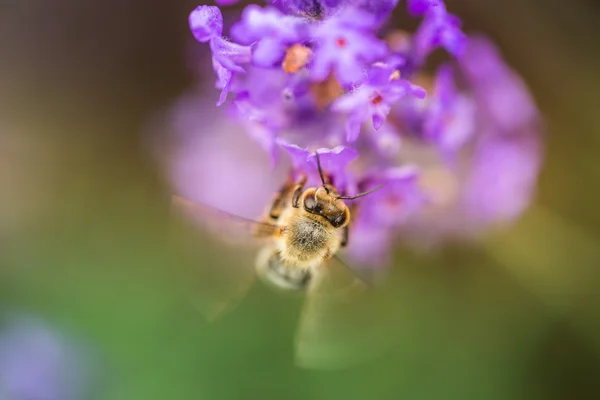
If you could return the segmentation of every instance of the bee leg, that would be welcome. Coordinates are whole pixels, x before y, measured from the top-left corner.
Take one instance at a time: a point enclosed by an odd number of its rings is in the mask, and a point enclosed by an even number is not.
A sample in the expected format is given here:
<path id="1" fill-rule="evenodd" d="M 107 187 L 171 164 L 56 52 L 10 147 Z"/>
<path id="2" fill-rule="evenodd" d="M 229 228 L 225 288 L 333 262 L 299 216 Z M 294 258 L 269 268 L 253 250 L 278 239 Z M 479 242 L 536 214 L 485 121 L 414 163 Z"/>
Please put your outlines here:
<path id="1" fill-rule="evenodd" d="M 299 207 L 298 201 L 299 203 L 300 194 L 301 196 L 305 184 L 306 184 L 307 179 L 306 175 L 303 175 L 299 180 L 295 187 L 294 188 L 292 199 L 292 205 L 295 209 Z"/>
<path id="2" fill-rule="evenodd" d="M 349 235 L 349 228 L 350 227 L 346 226 L 343 228 L 342 235 L 342 239 L 340 245 L 341 247 L 345 247 L 348 245 Z"/>
<path id="3" fill-rule="evenodd" d="M 269 217 L 274 220 L 277 220 L 285 207 L 287 197 L 294 186 L 293 181 L 289 178 L 284 184 L 277 193 L 270 208 L 269 213 Z"/>

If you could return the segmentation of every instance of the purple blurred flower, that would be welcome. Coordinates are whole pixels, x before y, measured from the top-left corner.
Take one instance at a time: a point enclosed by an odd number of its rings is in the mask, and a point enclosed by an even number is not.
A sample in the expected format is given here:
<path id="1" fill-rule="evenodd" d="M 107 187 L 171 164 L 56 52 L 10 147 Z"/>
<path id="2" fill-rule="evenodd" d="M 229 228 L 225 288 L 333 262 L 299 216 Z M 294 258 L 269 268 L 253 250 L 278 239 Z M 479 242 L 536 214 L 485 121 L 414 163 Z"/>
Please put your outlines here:
<path id="1" fill-rule="evenodd" d="M 512 132 L 522 126 L 535 122 L 539 119 L 537 108 L 523 80 L 511 70 L 509 66 L 504 63 L 497 49 L 490 40 L 479 36 L 472 37 L 465 53 L 459 60 L 462 72 L 473 89 L 473 93 L 481 110 L 497 128 L 506 132 Z"/>
<path id="2" fill-rule="evenodd" d="M 63 337 L 34 318 L 21 316 L 12 320 L 0 330 L 0 398 L 8 400 L 76 400 L 83 399 L 86 385 L 89 384 L 90 370 L 81 348 L 69 342 Z"/>
<path id="3" fill-rule="evenodd" d="M 360 206 L 359 218 L 365 218 L 370 224 L 391 227 L 396 227 L 400 225 L 424 203 L 425 199 L 424 195 L 418 185 L 418 169 L 414 166 L 404 166 L 385 169 L 363 179 L 362 185 L 369 185 L 363 189 L 367 190 L 372 187 L 382 184 L 383 188 L 371 194 L 369 199 Z"/>
<path id="4" fill-rule="evenodd" d="M 382 159 L 387 160 L 391 160 L 399 154 L 401 148 L 402 140 L 398 131 L 394 128 L 392 124 L 384 123 L 380 129 L 376 130 L 371 126 L 366 127 L 365 132 L 369 141 L 370 142 L 364 146 L 372 147 L 377 155 Z"/>
<path id="5" fill-rule="evenodd" d="M 361 183 L 361 190 L 367 190 L 378 185 L 383 185 L 383 188 L 371 194 L 358 205 L 357 215 L 353 224 L 351 245 L 349 249 L 350 254 L 366 265 L 386 261 L 390 251 L 390 246 L 394 243 L 394 239 L 397 235 L 397 228 L 404 224 L 407 219 L 422 207 L 426 199 L 421 189 L 418 185 L 418 175 L 417 168 L 412 166 L 388 168 L 364 178 Z M 380 242 L 377 246 L 373 244 L 374 236 Z"/>
<path id="6" fill-rule="evenodd" d="M 465 195 L 467 207 L 472 216 L 482 224 L 497 222 L 510 222 L 520 215 L 528 205 L 533 195 L 541 162 L 540 118 L 538 110 L 522 80 L 505 64 L 494 45 L 484 38 L 476 37 L 471 42 L 465 55 L 461 60 L 461 66 L 472 87 L 480 118 L 480 135 L 475 152 L 473 162 L 476 166 L 468 180 Z"/>
<path id="7" fill-rule="evenodd" d="M 322 81 L 332 72 L 343 85 L 350 85 L 364 79 L 366 71 L 370 64 L 385 57 L 387 50 L 387 46 L 375 37 L 372 31 L 376 24 L 376 18 L 371 14 L 361 10 L 352 8 L 346 8 L 315 27 L 314 35 L 315 45 L 314 58 L 311 64 L 310 69 L 312 79 Z"/>
<path id="8" fill-rule="evenodd" d="M 374 129 L 379 130 L 383 124 L 393 104 L 406 95 L 410 95 L 420 98 L 424 98 L 426 93 L 424 89 L 405 80 L 393 77 L 397 70 L 384 65 L 376 65 L 371 68 L 368 75 L 368 81 L 363 84 L 353 91 L 339 98 L 332 106 L 332 110 L 349 114 L 346 124 L 346 140 L 353 143 L 358 137 L 362 123 L 368 119 L 372 119 Z"/>
<path id="9" fill-rule="evenodd" d="M 442 47 L 455 56 L 459 56 L 463 52 L 467 42 L 467 37 L 461 30 L 461 22 L 459 18 L 447 12 L 446 8 L 443 1 L 432 0 L 424 7 L 425 0 L 409 2 L 410 10 L 416 14 L 424 14 L 424 19 L 414 35 L 411 53 L 411 63 L 417 66 L 422 65 L 425 61 L 427 56 L 437 48 Z"/>
<path id="10" fill-rule="evenodd" d="M 230 117 L 226 109 L 213 110 L 202 97 L 187 93 L 174 105 L 167 116 L 166 124 L 168 129 L 174 133 L 174 150 L 164 161 L 176 194 L 247 218 L 255 218 L 262 213 L 273 192 L 277 189 L 284 175 L 273 170 L 268 159 L 264 157 L 259 146 L 243 132 L 243 125 Z"/>
<path id="11" fill-rule="evenodd" d="M 428 12 L 430 8 L 439 6 L 442 0 L 407 0 L 408 11 L 411 15 L 416 16 L 422 15 Z"/>
<path id="12" fill-rule="evenodd" d="M 471 98 L 458 92 L 454 84 L 453 71 L 449 65 L 440 67 L 436 78 L 434 94 L 425 116 L 423 127 L 423 137 L 435 144 L 444 156 L 453 158 L 456 153 L 474 134 L 475 126 L 475 105 Z"/>
<path id="13" fill-rule="evenodd" d="M 472 131 L 455 153 L 460 168 L 448 166 L 434 154 L 425 151 L 426 143 L 405 143 L 403 150 L 407 151 L 407 157 L 421 166 L 424 186 L 432 198 L 432 202 L 423 213 L 414 216 L 403 230 L 407 237 L 421 245 L 431 245 L 453 238 L 476 238 L 484 231 L 497 225 L 506 225 L 515 220 L 529 205 L 534 194 L 541 161 L 540 117 L 528 91 L 521 81 L 506 65 L 490 42 L 481 38 L 475 38 L 470 44 L 460 62 L 460 71 L 467 79 L 472 110 L 463 114 L 465 121 L 446 128 L 444 132 L 463 131 L 457 135 L 464 138 L 468 131 Z M 430 118 L 438 113 L 435 99 L 423 113 Z M 509 103 L 514 111 L 514 120 L 501 112 Z M 448 72 L 441 70 L 442 78 Z"/>
<path id="14" fill-rule="evenodd" d="M 476 167 L 466 181 L 465 194 L 465 207 L 471 219 L 481 226 L 497 223 L 505 224 L 517 218 L 530 203 L 540 164 L 540 144 L 535 132 L 524 131 L 515 136 L 504 136 L 493 134 L 478 143 L 473 162 Z"/>

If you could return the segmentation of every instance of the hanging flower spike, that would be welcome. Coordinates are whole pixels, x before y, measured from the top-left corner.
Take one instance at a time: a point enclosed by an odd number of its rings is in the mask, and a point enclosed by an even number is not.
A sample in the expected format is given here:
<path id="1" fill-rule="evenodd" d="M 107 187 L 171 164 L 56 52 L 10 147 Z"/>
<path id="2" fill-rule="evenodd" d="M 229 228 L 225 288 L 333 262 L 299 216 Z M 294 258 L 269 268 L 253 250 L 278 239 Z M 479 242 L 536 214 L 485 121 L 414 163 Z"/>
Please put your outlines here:
<path id="1" fill-rule="evenodd" d="M 434 144 L 445 158 L 452 159 L 458 150 L 473 136 L 475 129 L 475 105 L 472 99 L 463 94 L 458 93 L 455 87 L 452 68 L 448 65 L 443 65 L 438 71 L 435 83 L 435 90 L 425 115 L 423 126 L 423 137 Z"/>
<path id="2" fill-rule="evenodd" d="M 251 60 L 251 48 L 227 41 L 222 37 L 223 23 L 223 17 L 218 7 L 210 6 L 199 6 L 189 15 L 189 25 L 196 40 L 203 43 L 209 42 L 213 57 L 212 56 L 213 67 L 218 76 L 217 87 L 222 90 L 217 106 L 222 105 L 225 101 L 235 74 L 240 73 L 245 73 L 245 69 L 240 65 L 249 63 Z"/>
<path id="3" fill-rule="evenodd" d="M 409 2 L 409 10 L 415 15 L 424 14 L 424 19 L 413 37 L 411 52 L 411 64 L 417 66 L 423 65 L 428 55 L 440 46 L 454 56 L 459 56 L 464 50 L 466 45 L 467 39 L 466 35 L 461 31 L 461 22 L 459 18 L 447 12 L 446 8 L 442 0 L 431 0 L 427 2 L 423 0 Z"/>
<path id="4" fill-rule="evenodd" d="M 366 72 L 370 64 L 384 58 L 387 53 L 387 46 L 383 42 L 376 38 L 373 31 L 377 26 L 377 20 L 372 14 L 355 8 L 348 7 L 319 24 L 314 29 L 314 37 L 315 45 L 313 62 L 309 66 L 312 80 L 321 81 L 326 79 L 332 71 L 341 84 L 349 87 L 354 83 L 364 80 Z"/>
<path id="5" fill-rule="evenodd" d="M 480 36 L 476 36 L 471 39 L 463 56 L 458 59 L 461 68 L 469 83 L 473 88 L 473 93 L 483 112 L 492 119 L 497 127 L 506 132 L 510 132 L 525 126 L 539 121 L 539 112 L 531 95 L 522 79 L 504 63 L 498 50 L 491 41 Z"/>
<path id="6" fill-rule="evenodd" d="M 529 205 L 535 191 L 541 160 L 541 147 L 536 130 L 527 130 L 515 136 L 498 136 L 485 138 L 478 144 L 475 156 L 473 161 L 476 166 L 469 177 L 465 190 L 465 210 L 479 227 L 495 224 L 506 224 L 515 220 Z"/>
<path id="7" fill-rule="evenodd" d="M 399 72 L 395 69 L 386 64 L 375 64 L 368 73 L 368 80 L 355 90 L 339 98 L 332 106 L 333 111 L 349 113 L 346 123 L 346 138 L 347 142 L 353 142 L 358 138 L 363 122 L 370 118 L 376 131 L 380 129 L 390 111 L 393 104 L 406 95 L 411 95 L 417 98 L 424 98 L 426 94 L 425 90 L 421 87 L 399 78 Z"/>
<path id="8" fill-rule="evenodd" d="M 467 80 L 472 86 L 472 91 L 477 102 L 481 123 L 481 138 L 477 145 L 473 162 L 476 167 L 468 179 L 465 194 L 465 206 L 479 224 L 506 223 L 515 220 L 530 203 L 536 188 L 537 179 L 542 159 L 542 147 L 540 131 L 540 115 L 533 99 L 522 80 L 505 64 L 498 50 L 489 40 L 482 37 L 476 37 L 470 42 L 464 57 L 458 60 Z"/>

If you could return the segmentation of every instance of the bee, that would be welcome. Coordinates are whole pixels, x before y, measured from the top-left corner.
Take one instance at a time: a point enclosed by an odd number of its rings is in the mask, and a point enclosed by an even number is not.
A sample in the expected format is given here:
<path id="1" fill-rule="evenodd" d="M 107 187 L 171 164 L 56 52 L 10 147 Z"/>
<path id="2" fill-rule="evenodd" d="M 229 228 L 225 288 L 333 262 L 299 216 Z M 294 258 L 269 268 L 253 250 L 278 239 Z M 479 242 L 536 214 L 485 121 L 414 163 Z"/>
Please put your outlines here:
<path id="1" fill-rule="evenodd" d="M 340 249 L 348 245 L 351 216 L 350 208 L 343 200 L 353 200 L 371 193 L 380 187 L 352 196 L 342 196 L 331 182 L 331 178 L 323 173 L 318 152 L 316 156 L 319 175 L 322 186 L 305 189 L 307 178 L 303 174 L 294 186 L 289 180 L 277 194 L 266 216 L 265 222 L 277 228 L 271 233 L 273 241 L 259 252 L 256 264 L 257 271 L 266 280 L 277 287 L 285 289 L 306 289 L 312 276 L 322 264 L 336 255 Z M 254 235 L 261 237 L 264 233 L 264 229 L 258 229 Z"/>
<path id="2" fill-rule="evenodd" d="M 363 337 L 351 339 L 362 343 L 343 344 L 357 323 L 365 329 L 365 321 L 360 322 L 355 311 L 364 310 L 372 291 L 367 283 L 356 275 L 337 255 L 340 250 L 348 245 L 352 211 L 355 209 L 345 202 L 365 196 L 381 188 L 380 186 L 353 196 L 343 195 L 338 191 L 329 175 L 323 172 L 318 151 L 316 157 L 321 186 L 306 188 L 307 176 L 302 174 L 294 180 L 292 175 L 276 194 L 272 203 L 260 221 L 246 219 L 176 196 L 172 197 L 176 214 L 206 222 L 212 219 L 217 228 L 223 228 L 225 219 L 237 227 L 233 231 L 247 231 L 263 245 L 255 256 L 254 268 L 248 268 L 246 263 L 231 262 L 228 269 L 211 270 L 194 280 L 204 282 L 199 307 L 208 318 L 214 318 L 233 306 L 251 286 L 255 275 L 277 290 L 291 292 L 306 292 L 307 297 L 298 332 L 296 358 L 298 364 L 307 367 L 318 367 L 349 364 L 348 355 L 356 351 L 357 347 L 364 347 Z M 385 341 L 380 337 L 371 339 L 373 344 L 382 345 Z M 366 312 L 367 319 L 373 316 L 372 310 Z M 208 260 L 198 260 L 202 264 L 211 265 Z M 233 238 L 229 233 L 223 233 L 224 237 Z"/>

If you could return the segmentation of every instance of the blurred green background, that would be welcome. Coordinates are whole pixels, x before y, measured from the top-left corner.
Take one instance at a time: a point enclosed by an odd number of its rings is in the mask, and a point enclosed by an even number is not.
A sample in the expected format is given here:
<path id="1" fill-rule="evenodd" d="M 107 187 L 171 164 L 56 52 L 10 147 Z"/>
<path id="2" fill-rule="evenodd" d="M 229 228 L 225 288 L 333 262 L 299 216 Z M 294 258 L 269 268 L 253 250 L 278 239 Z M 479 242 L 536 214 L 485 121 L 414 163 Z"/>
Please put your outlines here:
<path id="1" fill-rule="evenodd" d="M 600 209 L 600 163 L 599 62 L 600 8 L 594 0 L 561 1 L 557 0 L 447 0 L 450 10 L 464 18 L 466 31 L 484 31 L 497 41 L 508 61 L 527 80 L 547 120 L 546 159 L 535 205 L 513 229 L 491 236 L 483 245 L 471 248 L 448 248 L 430 256 L 399 248 L 390 282 L 395 294 L 397 346 L 380 360 L 358 368 L 335 372 L 311 372 L 293 367 L 293 337 L 301 305 L 301 299 L 282 297 L 258 284 L 236 310 L 216 324 L 206 324 L 184 296 L 173 277 L 166 239 L 169 194 L 143 135 L 149 119 L 189 87 L 193 79 L 187 56 L 191 42 L 186 15 L 198 4 L 191 0 L 53 1 L 31 0 L 0 2 L 0 308 L 36 313 L 53 325 L 85 341 L 98 352 L 103 371 L 93 397 L 101 399 L 243 399 L 266 398 L 307 399 L 576 399 L 599 398 L 600 344 Z"/>

